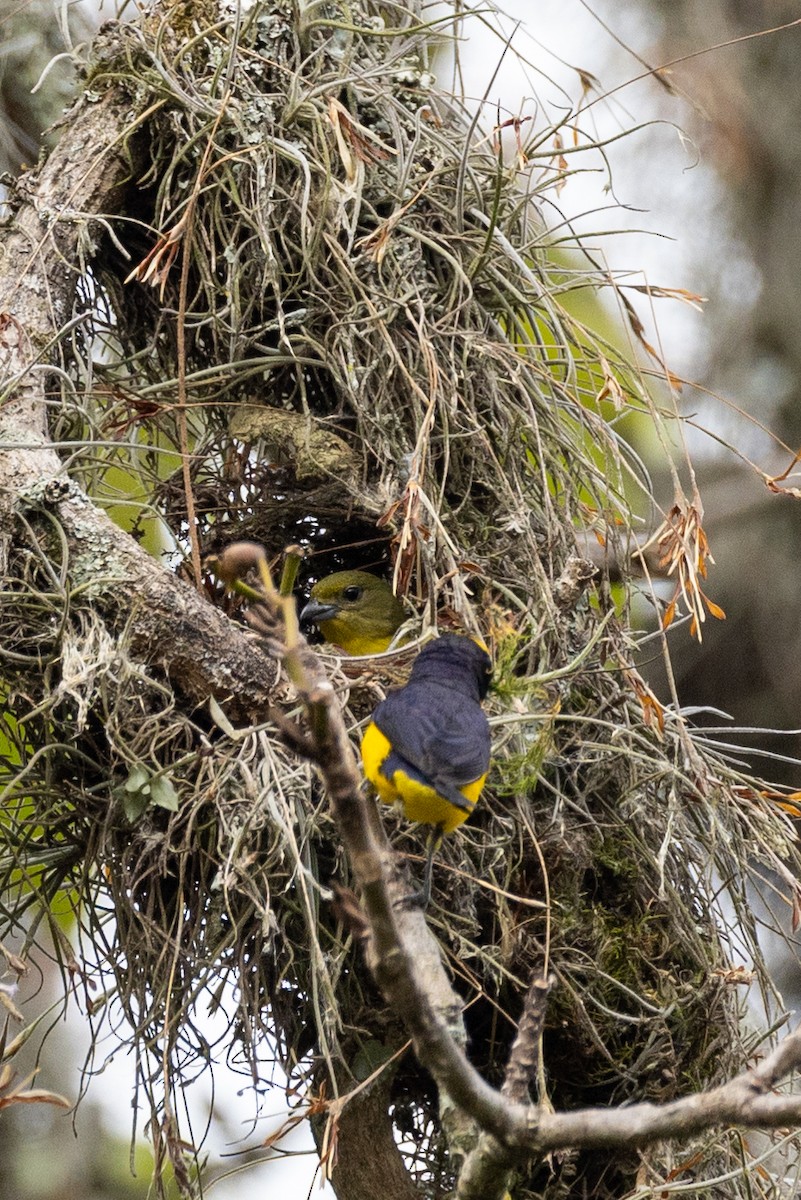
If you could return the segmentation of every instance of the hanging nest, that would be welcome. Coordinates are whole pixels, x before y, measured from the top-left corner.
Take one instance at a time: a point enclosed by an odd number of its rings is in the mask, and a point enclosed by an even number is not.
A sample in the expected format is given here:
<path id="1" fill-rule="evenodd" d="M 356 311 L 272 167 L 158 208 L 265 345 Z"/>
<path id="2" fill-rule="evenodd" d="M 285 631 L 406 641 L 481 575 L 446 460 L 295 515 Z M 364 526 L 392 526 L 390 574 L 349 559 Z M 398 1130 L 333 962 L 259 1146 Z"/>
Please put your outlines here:
<path id="1" fill-rule="evenodd" d="M 626 590 L 587 569 L 575 540 L 590 531 L 622 562 L 640 514 L 652 517 L 648 475 L 617 430 L 620 415 L 661 430 L 662 417 L 637 371 L 570 314 L 571 291 L 606 284 L 587 257 L 555 257 L 537 197 L 554 193 L 553 128 L 537 128 L 507 162 L 499 137 L 480 137 L 461 107 L 433 87 L 431 29 L 412 0 L 388 7 L 367 0 L 355 8 L 254 4 L 237 27 L 208 14 L 109 28 L 96 43 L 85 86 L 95 97 L 115 87 L 146 120 L 129 135 L 131 174 L 120 209 L 94 224 L 67 336 L 59 339 L 50 427 L 73 477 L 151 550 L 183 571 L 192 529 L 202 557 L 246 536 L 277 558 L 290 540 L 309 548 L 309 579 L 344 565 L 395 569 L 400 588 L 430 621 L 438 610 L 482 634 L 494 650 L 493 767 L 485 801 L 438 856 L 430 918 L 464 999 L 469 1056 L 497 1084 L 531 976 L 554 973 L 540 1094 L 558 1108 L 673 1098 L 735 1074 L 760 1041 L 741 1024 L 740 954 L 760 961 L 745 885 L 754 864 L 768 865 L 792 889 L 793 831 L 781 807 L 695 738 L 675 708 L 663 708 L 637 674 Z M 21 520 L 2 612 L 5 715 L 4 919 L 12 933 L 57 955 L 68 977 L 80 979 L 97 1040 L 109 1029 L 136 1045 L 140 1087 L 156 1117 L 164 1113 L 163 1064 L 173 1093 L 223 1058 L 262 1089 L 285 1073 L 300 1099 L 345 1093 L 384 1062 L 385 1113 L 424 1195 L 441 1196 L 452 1181 L 434 1090 L 407 1049 L 400 1015 L 387 1011 L 331 902 L 331 881 L 348 885 L 348 867 L 313 771 L 280 744 L 270 723 L 234 730 L 219 705 L 189 712 L 159 664 L 133 655 L 125 631 L 83 585 L 50 517 Z M 677 1165 L 666 1146 L 632 1159 L 602 1152 L 565 1155 L 518 1182 L 516 1197 L 616 1197 L 663 1182 Z M 744 1169 L 741 1139 L 724 1132 L 680 1151 L 696 1179 Z M 380 669 L 346 673 L 329 660 L 355 733 L 387 681 Z M 420 870 L 421 833 L 385 812 L 392 842 Z M 279 678 L 273 699 L 289 710 L 293 689 Z M 209 572 L 204 581 L 210 603 L 227 603 Z M 221 1033 L 209 1045 L 207 1010 Z"/>

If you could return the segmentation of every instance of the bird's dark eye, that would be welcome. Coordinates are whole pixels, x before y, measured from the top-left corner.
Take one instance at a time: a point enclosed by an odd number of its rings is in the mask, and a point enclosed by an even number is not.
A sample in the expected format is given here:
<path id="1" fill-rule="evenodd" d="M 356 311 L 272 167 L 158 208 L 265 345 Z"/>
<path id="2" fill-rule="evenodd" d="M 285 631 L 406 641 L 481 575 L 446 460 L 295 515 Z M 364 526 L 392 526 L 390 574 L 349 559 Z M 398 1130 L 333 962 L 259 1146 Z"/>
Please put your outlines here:
<path id="1" fill-rule="evenodd" d="M 353 585 L 344 589 L 343 596 L 345 600 L 352 602 L 356 601 L 361 597 L 363 589 L 358 586 Z"/>

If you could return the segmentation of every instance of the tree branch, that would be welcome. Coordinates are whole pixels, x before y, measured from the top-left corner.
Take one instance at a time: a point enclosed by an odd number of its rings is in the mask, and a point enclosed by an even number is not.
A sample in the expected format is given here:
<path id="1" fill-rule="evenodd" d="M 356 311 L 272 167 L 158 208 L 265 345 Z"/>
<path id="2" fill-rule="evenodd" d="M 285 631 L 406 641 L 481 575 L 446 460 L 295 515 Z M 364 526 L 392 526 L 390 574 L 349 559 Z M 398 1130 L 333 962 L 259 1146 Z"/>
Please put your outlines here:
<path id="1" fill-rule="evenodd" d="M 518 1032 L 510 1052 L 500 1095 L 513 1104 L 525 1104 L 529 1098 L 529 1089 L 540 1067 L 541 1039 L 544 1026 L 548 997 L 554 979 L 538 978 L 533 980 L 527 993 L 518 1025 Z M 460 1173 L 456 1194 L 457 1200 L 491 1200 L 505 1195 L 512 1186 L 512 1167 L 518 1157 L 491 1134 L 482 1132 L 475 1147 L 468 1156 Z"/>
<path id="2" fill-rule="evenodd" d="M 669 1138 L 687 1138 L 719 1126 L 733 1125 L 767 1129 L 801 1121 L 801 1095 L 777 1095 L 771 1090 L 801 1065 L 801 1025 L 758 1066 L 722 1086 L 660 1106 L 646 1103 L 617 1108 L 595 1108 L 556 1114 L 524 1101 L 537 1060 L 539 1036 L 544 1018 L 549 983 L 536 979 L 530 989 L 502 1091 L 496 1091 L 475 1071 L 464 1052 L 459 1000 L 449 985 L 435 941 L 420 910 L 403 906 L 404 886 L 365 794 L 336 696 L 319 660 L 298 635 L 285 657 L 292 660 L 292 676 L 308 714 L 316 764 L 324 777 L 333 810 L 369 920 L 368 958 L 376 979 L 392 1009 L 404 1020 L 420 1062 L 430 1071 L 442 1093 L 474 1123 L 477 1149 L 468 1158 L 458 1192 L 460 1200 L 503 1195 L 510 1165 L 564 1149 L 631 1149 Z"/>
<path id="3" fill-rule="evenodd" d="M 615 1109 L 587 1109 L 567 1114 L 542 1114 L 537 1121 L 521 1138 L 519 1145 L 540 1154 L 569 1147 L 587 1148 L 634 1148 L 670 1138 L 687 1138 L 721 1126 L 772 1129 L 801 1123 L 801 1094 L 778 1094 L 771 1089 L 801 1068 L 801 1028 L 799 1024 L 759 1066 L 714 1089 L 677 1100 L 662 1106 L 646 1103 Z"/>
<path id="4" fill-rule="evenodd" d="M 326 719 L 318 724 L 316 763 L 323 775 L 370 924 L 368 955 L 376 980 L 393 1009 L 404 1020 L 421 1063 L 430 1071 L 442 1092 L 472 1120 L 485 1139 L 482 1154 L 468 1160 L 469 1174 L 458 1194 L 462 1197 L 501 1195 L 508 1165 L 562 1149 L 631 1149 L 669 1138 L 687 1138 L 723 1125 L 770 1129 L 801 1122 L 801 1094 L 778 1095 L 771 1090 L 801 1065 L 801 1026 L 779 1044 L 761 1065 L 716 1088 L 660 1106 L 646 1103 L 611 1109 L 595 1108 L 554 1114 L 522 1101 L 536 1060 L 536 1042 L 544 1015 L 547 984 L 535 980 L 511 1057 L 504 1091 L 495 1091 L 472 1066 L 453 1032 L 459 1013 L 441 1005 L 443 994 L 458 1006 L 421 911 L 395 907 L 403 894 L 391 855 L 376 831 L 335 695 L 315 655 L 305 648 L 302 659 L 308 681 L 299 688 L 308 708 L 323 706 Z"/>
<path id="5" fill-rule="evenodd" d="M 80 274 L 80 243 L 92 230 L 91 216 L 113 208 L 132 168 L 126 152 L 139 121 L 124 94 L 112 91 L 96 104 L 82 103 L 73 116 L 70 128 L 39 173 L 26 176 L 17 190 L 24 197 L 3 238 L 3 270 L 0 282 L 0 570 L 4 575 L 14 528 L 14 511 L 48 508 L 62 524 L 70 557 L 67 567 L 70 584 L 79 588 L 120 631 L 124 626 L 133 652 L 146 660 L 159 662 L 190 704 L 204 703 L 210 694 L 229 701 L 229 711 L 235 720 L 260 720 L 276 677 L 276 663 L 263 649 L 196 592 L 164 568 L 98 509 L 66 474 L 60 458 L 47 439 L 45 383 L 53 341 L 71 309 L 75 286 Z"/>

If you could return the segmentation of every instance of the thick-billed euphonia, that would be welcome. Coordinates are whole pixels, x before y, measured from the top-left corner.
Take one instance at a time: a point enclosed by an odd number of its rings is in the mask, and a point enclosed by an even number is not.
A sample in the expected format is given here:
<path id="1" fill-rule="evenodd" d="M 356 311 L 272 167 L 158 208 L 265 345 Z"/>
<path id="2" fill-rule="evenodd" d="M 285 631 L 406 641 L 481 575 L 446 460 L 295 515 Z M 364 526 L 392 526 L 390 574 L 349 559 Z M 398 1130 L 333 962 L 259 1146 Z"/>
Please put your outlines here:
<path id="1" fill-rule="evenodd" d="M 426 905 L 430 894 L 432 858 L 444 834 L 452 831 L 471 815 L 483 787 L 490 764 L 490 729 L 481 703 L 487 692 L 491 676 L 491 661 L 485 649 L 469 637 L 446 633 L 423 648 L 412 667 L 409 683 L 388 695 L 375 710 L 361 741 L 361 753 L 365 774 L 383 802 L 397 804 L 410 820 L 432 826 L 428 847 L 424 887 L 419 899 Z"/>
<path id="2" fill-rule="evenodd" d="M 377 654 L 388 648 L 397 630 L 407 617 L 400 599 L 396 597 L 387 581 L 364 571 L 348 570 L 329 575 L 320 580 L 312 587 L 309 601 L 300 613 L 300 621 L 317 624 L 325 640 L 338 646 L 351 655 Z"/>

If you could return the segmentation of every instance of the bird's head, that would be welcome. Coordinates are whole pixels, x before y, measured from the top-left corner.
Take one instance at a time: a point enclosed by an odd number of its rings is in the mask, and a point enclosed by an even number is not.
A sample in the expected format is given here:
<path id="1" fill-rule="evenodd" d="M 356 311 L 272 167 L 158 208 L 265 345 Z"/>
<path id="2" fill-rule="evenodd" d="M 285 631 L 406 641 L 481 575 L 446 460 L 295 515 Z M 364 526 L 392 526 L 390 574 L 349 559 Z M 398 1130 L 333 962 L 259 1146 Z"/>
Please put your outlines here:
<path id="1" fill-rule="evenodd" d="M 300 613 L 300 621 L 316 624 L 327 642 L 337 645 L 350 654 L 358 655 L 379 653 L 387 649 L 406 616 L 405 610 L 386 580 L 363 571 L 349 570 L 327 575 L 313 586 L 309 601 Z"/>

